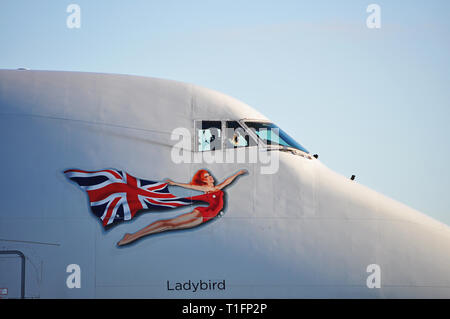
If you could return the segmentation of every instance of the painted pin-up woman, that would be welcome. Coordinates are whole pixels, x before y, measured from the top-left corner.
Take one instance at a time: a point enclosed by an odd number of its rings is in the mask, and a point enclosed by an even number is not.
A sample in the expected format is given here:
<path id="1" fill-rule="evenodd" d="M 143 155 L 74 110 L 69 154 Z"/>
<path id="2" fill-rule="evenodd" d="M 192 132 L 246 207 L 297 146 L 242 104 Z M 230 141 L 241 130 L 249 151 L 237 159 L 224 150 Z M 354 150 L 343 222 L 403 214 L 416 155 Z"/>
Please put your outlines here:
<path id="1" fill-rule="evenodd" d="M 132 234 L 127 233 L 117 244 L 120 246 L 131 243 L 140 238 L 149 235 L 166 231 L 193 228 L 212 219 L 218 215 L 223 208 L 223 198 L 224 194 L 222 189 L 230 184 L 240 175 L 247 173 L 247 170 L 242 170 L 227 178 L 219 185 L 215 185 L 214 177 L 206 170 L 198 170 L 189 184 L 178 183 L 167 179 L 167 184 L 204 192 L 204 194 L 196 196 L 190 197 L 193 200 L 206 202 L 210 205 L 197 207 L 191 212 L 183 214 L 171 219 L 159 220 L 154 222 L 142 229 Z"/>

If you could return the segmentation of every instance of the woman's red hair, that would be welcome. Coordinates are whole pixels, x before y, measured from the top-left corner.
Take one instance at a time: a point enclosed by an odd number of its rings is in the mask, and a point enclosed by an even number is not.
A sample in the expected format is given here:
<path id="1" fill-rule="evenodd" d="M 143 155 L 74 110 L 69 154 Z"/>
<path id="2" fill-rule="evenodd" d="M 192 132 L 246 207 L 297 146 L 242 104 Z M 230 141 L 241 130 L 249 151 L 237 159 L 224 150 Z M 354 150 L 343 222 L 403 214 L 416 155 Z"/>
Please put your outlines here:
<path id="1" fill-rule="evenodd" d="M 201 169 L 197 171 L 193 177 L 191 182 L 189 183 L 192 185 L 196 185 L 201 186 L 206 185 L 206 182 L 204 180 L 204 175 L 205 173 L 209 173 L 207 170 Z"/>

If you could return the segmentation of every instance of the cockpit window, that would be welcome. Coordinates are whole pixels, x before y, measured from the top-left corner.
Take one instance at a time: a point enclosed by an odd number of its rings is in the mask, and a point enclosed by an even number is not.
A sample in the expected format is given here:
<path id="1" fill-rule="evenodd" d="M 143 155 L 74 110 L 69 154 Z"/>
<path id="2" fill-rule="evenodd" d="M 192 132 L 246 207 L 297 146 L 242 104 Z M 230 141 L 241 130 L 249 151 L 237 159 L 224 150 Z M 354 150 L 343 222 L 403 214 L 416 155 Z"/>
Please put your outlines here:
<path id="1" fill-rule="evenodd" d="M 245 147 L 249 146 L 249 137 L 248 135 L 237 121 L 226 121 L 225 142 L 225 147 L 228 148 L 232 148 Z"/>
<path id="2" fill-rule="evenodd" d="M 303 146 L 296 142 L 293 138 L 288 135 L 279 127 L 272 123 L 246 121 L 245 123 L 262 141 L 268 145 L 275 145 L 289 147 L 297 149 L 309 154 L 309 153 Z"/>
<path id="3" fill-rule="evenodd" d="M 261 140 L 265 145 L 272 146 L 287 147 L 297 149 L 309 154 L 306 149 L 273 123 L 252 121 L 245 121 L 243 127 L 239 121 L 225 120 L 199 120 L 195 121 L 196 143 L 196 149 L 201 152 L 206 151 L 212 151 L 224 149 L 228 149 L 255 146 L 258 144 L 256 139 Z M 246 125 L 249 128 L 244 128 Z"/>
<path id="4" fill-rule="evenodd" d="M 211 151 L 218 150 L 222 148 L 222 125 L 221 121 L 196 121 L 196 127 L 198 151 Z"/>

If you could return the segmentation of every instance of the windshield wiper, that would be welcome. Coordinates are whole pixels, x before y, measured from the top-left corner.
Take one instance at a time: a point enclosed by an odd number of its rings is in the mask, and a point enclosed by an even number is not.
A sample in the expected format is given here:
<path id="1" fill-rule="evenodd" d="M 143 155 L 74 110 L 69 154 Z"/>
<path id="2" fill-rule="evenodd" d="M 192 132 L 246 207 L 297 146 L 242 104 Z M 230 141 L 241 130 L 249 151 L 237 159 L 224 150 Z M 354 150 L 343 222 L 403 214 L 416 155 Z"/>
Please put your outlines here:
<path id="1" fill-rule="evenodd" d="M 308 159 L 312 159 L 311 155 L 308 154 L 303 151 L 293 147 L 281 145 L 267 145 L 267 150 L 270 151 L 274 151 L 276 150 L 291 153 L 291 154 L 300 156 L 304 157 Z"/>

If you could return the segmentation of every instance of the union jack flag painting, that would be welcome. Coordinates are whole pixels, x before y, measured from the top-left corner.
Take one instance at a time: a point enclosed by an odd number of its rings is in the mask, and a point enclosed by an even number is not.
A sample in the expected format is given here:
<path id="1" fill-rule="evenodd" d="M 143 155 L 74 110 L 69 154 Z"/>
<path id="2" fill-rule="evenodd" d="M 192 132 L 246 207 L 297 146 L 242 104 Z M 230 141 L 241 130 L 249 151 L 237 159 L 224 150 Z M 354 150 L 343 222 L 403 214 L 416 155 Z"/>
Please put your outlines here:
<path id="1" fill-rule="evenodd" d="M 138 211 L 148 209 L 165 207 L 168 208 L 174 208 L 192 204 L 192 199 L 177 197 L 169 192 L 167 183 L 146 180 L 136 178 L 125 172 L 114 169 L 108 169 L 97 171 L 87 171 L 75 169 L 71 169 L 64 172 L 66 177 L 78 184 L 88 195 L 91 209 L 94 215 L 100 218 L 104 227 L 118 221 L 125 220 L 131 220 Z"/>

